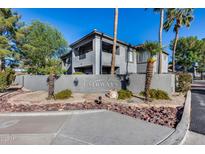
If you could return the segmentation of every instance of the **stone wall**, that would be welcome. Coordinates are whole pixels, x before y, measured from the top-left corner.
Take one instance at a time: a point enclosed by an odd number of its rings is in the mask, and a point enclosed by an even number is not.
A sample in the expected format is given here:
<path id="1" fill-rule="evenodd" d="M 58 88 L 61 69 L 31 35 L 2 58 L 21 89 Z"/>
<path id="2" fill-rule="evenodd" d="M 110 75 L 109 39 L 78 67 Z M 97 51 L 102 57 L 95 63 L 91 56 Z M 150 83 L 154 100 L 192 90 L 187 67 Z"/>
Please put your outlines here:
<path id="1" fill-rule="evenodd" d="M 145 76 L 145 74 L 132 74 L 127 78 L 129 78 L 128 83 L 124 81 L 121 76 L 103 75 L 63 75 L 58 78 L 55 82 L 55 92 L 58 92 L 65 89 L 70 89 L 74 92 L 81 92 L 85 93 L 94 92 L 105 92 L 111 89 L 116 89 L 118 90 L 125 86 L 130 90 L 134 92 L 135 93 L 139 93 L 139 92 L 144 90 Z M 17 76 L 15 82 L 19 84 L 24 86 L 24 87 L 33 91 L 40 90 L 46 90 L 48 89 L 47 84 L 47 76 L 41 75 L 25 75 L 23 76 Z M 162 89 L 170 94 L 175 91 L 175 76 L 171 74 L 155 74 L 153 77 L 152 84 L 152 88 L 158 89 Z"/>
<path id="2" fill-rule="evenodd" d="M 121 81 L 114 76 L 108 75 L 64 75 L 55 81 L 55 91 L 57 92 L 62 90 L 63 89 L 70 89 L 74 92 L 96 92 L 104 92 L 111 89 L 121 89 Z"/>

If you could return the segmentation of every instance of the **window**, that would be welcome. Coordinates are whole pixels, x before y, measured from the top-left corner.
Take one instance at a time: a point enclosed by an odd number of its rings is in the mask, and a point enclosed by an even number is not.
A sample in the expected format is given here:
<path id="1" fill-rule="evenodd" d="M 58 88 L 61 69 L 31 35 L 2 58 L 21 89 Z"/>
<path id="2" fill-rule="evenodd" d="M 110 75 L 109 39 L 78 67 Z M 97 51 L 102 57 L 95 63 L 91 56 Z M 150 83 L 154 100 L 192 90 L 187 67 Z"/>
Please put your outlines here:
<path id="1" fill-rule="evenodd" d="M 149 53 L 144 51 L 145 52 L 140 52 L 138 58 L 139 56 L 138 62 L 140 63 L 147 62 L 147 60 L 150 56 Z"/>
<path id="2" fill-rule="evenodd" d="M 90 42 L 79 47 L 79 52 L 82 53 L 86 53 L 93 50 L 93 48 L 92 41 L 90 41 Z"/>
<path id="3" fill-rule="evenodd" d="M 128 53 L 128 62 L 134 62 L 134 53 L 130 51 Z"/>
<path id="4" fill-rule="evenodd" d="M 104 52 L 111 53 L 112 55 L 113 45 L 109 43 L 103 41 L 102 44 L 102 51 Z M 119 46 L 116 46 L 116 55 L 119 55 L 120 53 Z"/>

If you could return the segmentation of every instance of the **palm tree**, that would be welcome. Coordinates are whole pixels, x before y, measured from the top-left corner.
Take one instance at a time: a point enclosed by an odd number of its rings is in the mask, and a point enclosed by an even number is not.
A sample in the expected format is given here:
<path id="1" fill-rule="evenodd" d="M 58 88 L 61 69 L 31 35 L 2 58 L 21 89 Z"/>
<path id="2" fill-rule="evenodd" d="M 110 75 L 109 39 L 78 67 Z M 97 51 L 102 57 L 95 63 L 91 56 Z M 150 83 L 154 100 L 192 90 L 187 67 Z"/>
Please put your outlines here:
<path id="1" fill-rule="evenodd" d="M 150 58 L 147 59 L 146 77 L 145 82 L 145 90 L 144 88 L 145 94 L 145 100 L 148 101 L 149 97 L 149 93 L 151 85 L 152 78 L 153 74 L 154 62 L 156 61 L 155 57 L 157 53 L 161 52 L 163 50 L 161 46 L 158 42 L 148 42 L 148 41 L 144 43 L 143 48 L 146 51 L 150 53 Z"/>
<path id="2" fill-rule="evenodd" d="M 50 71 L 50 73 L 47 79 L 48 89 L 48 98 L 49 100 L 54 98 L 54 89 L 55 81 L 56 77 L 55 79 L 56 75 L 55 77 L 55 71 L 53 67 L 52 67 Z"/>
<path id="3" fill-rule="evenodd" d="M 159 32 L 158 36 L 159 34 L 159 42 L 162 48 L 162 36 L 163 30 L 164 16 L 164 8 L 156 8 L 155 7 L 154 12 L 160 13 L 160 21 Z M 158 60 L 159 58 L 158 65 L 158 73 L 161 74 L 162 72 L 162 51 L 160 51 L 159 53 L 159 57 Z"/>
<path id="4" fill-rule="evenodd" d="M 118 20 L 118 8 L 115 8 L 114 23 L 114 35 L 113 46 L 112 55 L 111 70 L 111 71 L 112 76 L 115 72 L 115 57 L 116 49 L 117 35 Z"/>
<path id="5" fill-rule="evenodd" d="M 173 9 L 168 9 L 166 12 L 166 18 L 165 22 L 163 26 L 166 31 L 170 31 L 169 30 L 174 23 L 174 27 L 173 31 L 175 32 L 175 37 L 173 46 L 172 57 L 172 71 L 175 72 L 175 55 L 177 43 L 179 36 L 179 29 L 184 26 L 189 27 L 190 27 L 190 24 L 193 19 L 193 9 L 189 8 L 185 9 L 175 9 L 171 8 Z"/>
<path id="6" fill-rule="evenodd" d="M 158 36 L 159 42 L 162 48 L 162 39 L 163 27 L 164 17 L 164 13 L 165 9 L 163 8 L 154 8 L 153 11 L 157 13 L 160 13 L 160 17 L 159 30 Z M 158 61 L 159 59 L 158 64 L 158 73 L 161 74 L 162 72 L 162 51 L 159 52 L 159 56 Z M 146 8 L 145 10 L 147 10 Z"/>

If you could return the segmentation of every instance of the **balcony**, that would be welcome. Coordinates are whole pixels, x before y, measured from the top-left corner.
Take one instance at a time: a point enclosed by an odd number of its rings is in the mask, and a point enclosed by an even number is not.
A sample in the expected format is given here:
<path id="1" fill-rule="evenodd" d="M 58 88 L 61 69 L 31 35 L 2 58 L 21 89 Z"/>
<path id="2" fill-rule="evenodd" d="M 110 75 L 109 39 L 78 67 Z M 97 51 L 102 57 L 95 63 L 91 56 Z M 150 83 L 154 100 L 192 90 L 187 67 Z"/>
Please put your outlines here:
<path id="1" fill-rule="evenodd" d="M 89 52 L 82 54 L 81 54 L 77 56 L 73 57 L 73 66 L 76 67 L 84 66 L 93 65 L 94 63 L 95 58 L 95 54 L 94 51 L 89 51 Z"/>

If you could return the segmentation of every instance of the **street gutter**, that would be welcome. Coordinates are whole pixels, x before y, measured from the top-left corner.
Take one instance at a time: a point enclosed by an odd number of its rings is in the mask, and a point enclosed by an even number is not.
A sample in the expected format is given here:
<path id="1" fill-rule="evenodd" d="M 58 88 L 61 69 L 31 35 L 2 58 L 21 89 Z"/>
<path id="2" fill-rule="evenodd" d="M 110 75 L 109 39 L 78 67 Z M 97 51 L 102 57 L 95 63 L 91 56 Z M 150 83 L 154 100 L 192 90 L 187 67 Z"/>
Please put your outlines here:
<path id="1" fill-rule="evenodd" d="M 191 108 L 191 91 L 188 91 L 187 94 L 185 102 L 183 114 L 181 120 L 178 124 L 174 132 L 169 136 L 157 144 L 158 145 L 176 145 L 183 144 L 186 139 L 187 134 L 189 129 L 190 124 Z"/>

